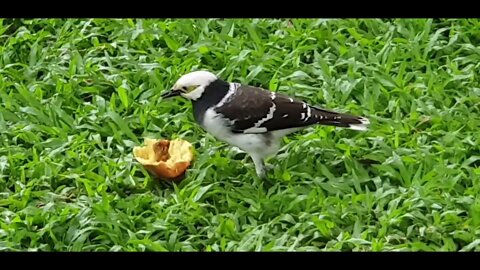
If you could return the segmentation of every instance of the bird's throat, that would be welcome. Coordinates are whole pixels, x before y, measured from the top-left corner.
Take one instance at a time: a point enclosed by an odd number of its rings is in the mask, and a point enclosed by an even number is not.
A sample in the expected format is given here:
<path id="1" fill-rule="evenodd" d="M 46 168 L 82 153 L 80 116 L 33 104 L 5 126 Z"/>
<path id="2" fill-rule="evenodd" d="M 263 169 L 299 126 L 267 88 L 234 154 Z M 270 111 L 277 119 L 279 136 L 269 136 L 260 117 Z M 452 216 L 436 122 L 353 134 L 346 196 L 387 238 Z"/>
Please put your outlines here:
<path id="1" fill-rule="evenodd" d="M 230 85 L 229 83 L 219 79 L 217 79 L 204 88 L 205 89 L 200 98 L 196 99 L 197 100 L 192 100 L 192 104 L 194 117 L 197 122 L 201 124 L 203 123 L 203 118 L 205 113 L 210 107 L 214 106 L 220 102 L 224 96 L 228 93 Z"/>

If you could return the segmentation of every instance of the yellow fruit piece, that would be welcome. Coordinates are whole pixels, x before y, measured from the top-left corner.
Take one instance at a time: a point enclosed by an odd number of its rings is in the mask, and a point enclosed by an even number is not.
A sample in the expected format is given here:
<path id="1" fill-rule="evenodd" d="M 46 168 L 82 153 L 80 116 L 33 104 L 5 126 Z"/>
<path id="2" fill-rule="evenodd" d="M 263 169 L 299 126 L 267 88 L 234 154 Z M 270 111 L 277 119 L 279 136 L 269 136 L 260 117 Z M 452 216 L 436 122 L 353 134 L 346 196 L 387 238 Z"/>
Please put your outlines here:
<path id="1" fill-rule="evenodd" d="M 144 142 L 144 146 L 138 147 L 134 147 L 133 152 L 135 159 L 141 164 L 151 173 L 157 177 L 172 180 L 184 174 L 190 165 L 193 159 L 193 146 L 187 141 L 179 139 L 171 140 L 161 140 L 146 138 Z"/>

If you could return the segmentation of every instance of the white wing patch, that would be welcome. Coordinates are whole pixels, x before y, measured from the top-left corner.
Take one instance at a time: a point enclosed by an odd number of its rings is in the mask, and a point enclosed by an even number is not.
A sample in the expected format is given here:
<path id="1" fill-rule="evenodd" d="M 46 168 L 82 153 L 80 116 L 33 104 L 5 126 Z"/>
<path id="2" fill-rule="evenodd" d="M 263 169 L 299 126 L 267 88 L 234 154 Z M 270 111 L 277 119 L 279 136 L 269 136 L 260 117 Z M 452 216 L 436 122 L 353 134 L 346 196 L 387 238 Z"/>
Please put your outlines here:
<path id="1" fill-rule="evenodd" d="M 272 103 L 272 105 L 269 110 L 269 111 L 266 116 L 258 121 L 254 126 L 254 128 L 257 128 L 264 123 L 269 120 L 273 118 L 276 107 L 275 103 Z"/>
<path id="2" fill-rule="evenodd" d="M 311 116 L 311 109 L 308 105 L 307 108 L 307 116 L 304 121 L 307 121 Z"/>
<path id="3" fill-rule="evenodd" d="M 249 128 L 245 130 L 244 129 L 244 133 L 262 133 L 267 131 L 267 128 L 263 127 L 252 127 L 250 128 Z"/>
<path id="4" fill-rule="evenodd" d="M 222 106 L 232 97 L 235 92 L 235 90 L 241 85 L 238 83 L 230 83 L 229 86 L 229 91 L 227 93 L 220 101 L 215 107 L 218 108 Z"/>

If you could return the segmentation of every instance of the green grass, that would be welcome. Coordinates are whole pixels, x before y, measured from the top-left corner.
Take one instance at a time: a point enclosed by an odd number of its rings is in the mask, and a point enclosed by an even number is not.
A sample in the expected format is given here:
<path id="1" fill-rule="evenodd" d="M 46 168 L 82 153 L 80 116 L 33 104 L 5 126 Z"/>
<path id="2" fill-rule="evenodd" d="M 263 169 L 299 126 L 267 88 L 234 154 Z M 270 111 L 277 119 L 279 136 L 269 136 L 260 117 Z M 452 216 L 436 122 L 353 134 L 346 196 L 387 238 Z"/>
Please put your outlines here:
<path id="1" fill-rule="evenodd" d="M 328 251 L 332 250 L 377 251 L 460 251 L 480 250 L 480 132 L 480 77 L 480 20 L 322 20 L 318 19 L 278 20 L 105 20 L 4 20 L 0 25 L 0 250 L 85 251 Z M 275 167 L 269 174 L 271 186 L 257 179 L 251 159 L 207 135 L 194 121 L 189 102 L 179 99 L 162 102 L 159 93 L 172 86 L 179 76 L 194 69 L 209 69 L 225 79 L 265 87 L 297 97 L 314 104 L 369 117 L 372 123 L 369 132 L 359 132 L 329 127 L 313 127 L 287 138 L 279 155 L 267 161 Z M 193 143 L 196 150 L 196 159 L 186 178 L 178 185 L 158 183 L 133 159 L 132 148 L 142 143 L 144 137 L 163 138 L 183 138 Z"/>

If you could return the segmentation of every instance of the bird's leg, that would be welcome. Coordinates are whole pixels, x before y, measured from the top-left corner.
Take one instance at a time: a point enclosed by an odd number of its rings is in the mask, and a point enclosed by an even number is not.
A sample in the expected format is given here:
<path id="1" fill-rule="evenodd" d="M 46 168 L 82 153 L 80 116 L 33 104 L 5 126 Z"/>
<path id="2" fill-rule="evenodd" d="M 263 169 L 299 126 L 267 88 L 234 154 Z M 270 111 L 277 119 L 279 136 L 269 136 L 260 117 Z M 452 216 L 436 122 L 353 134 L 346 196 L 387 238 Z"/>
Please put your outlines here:
<path id="1" fill-rule="evenodd" d="M 262 157 L 255 155 L 251 155 L 253 161 L 255 166 L 256 172 L 259 178 L 260 178 L 264 179 L 266 176 L 266 170 L 264 161 Z"/>
<path id="2" fill-rule="evenodd" d="M 252 156 L 253 162 L 254 162 L 257 175 L 263 182 L 264 187 L 268 189 L 272 187 L 274 185 L 273 184 L 268 178 L 266 174 L 266 166 L 263 158 L 259 156 L 253 155 Z"/>

